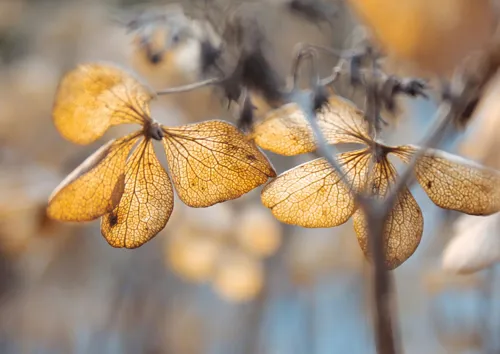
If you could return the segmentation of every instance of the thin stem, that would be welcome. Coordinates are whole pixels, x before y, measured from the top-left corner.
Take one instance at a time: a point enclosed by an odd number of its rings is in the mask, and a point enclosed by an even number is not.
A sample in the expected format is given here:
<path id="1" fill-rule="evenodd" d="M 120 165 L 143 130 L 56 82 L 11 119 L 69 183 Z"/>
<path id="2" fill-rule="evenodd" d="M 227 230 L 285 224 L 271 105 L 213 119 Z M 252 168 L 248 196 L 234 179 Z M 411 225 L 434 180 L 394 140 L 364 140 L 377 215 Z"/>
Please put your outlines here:
<path id="1" fill-rule="evenodd" d="M 367 228 L 368 248 L 371 254 L 372 259 L 373 285 L 374 327 L 377 352 L 381 354 L 393 354 L 397 353 L 395 340 L 392 307 L 392 286 L 388 272 L 385 263 L 385 247 L 384 230 L 386 221 L 388 216 L 388 212 L 379 208 L 380 201 L 371 196 L 370 202 L 360 206 L 366 218 Z M 377 93 L 376 81 L 377 67 L 375 63 L 376 57 L 370 52 L 371 65 L 370 78 L 366 84 L 367 103 L 365 116 L 370 126 L 370 135 L 374 140 L 380 131 L 380 124 L 379 119 L 381 106 L 379 97 Z"/>
<path id="2" fill-rule="evenodd" d="M 304 49 L 308 48 L 312 48 L 323 51 L 324 52 L 332 56 L 334 56 L 340 58 L 348 59 L 361 54 L 364 52 L 364 49 L 355 49 L 345 50 L 337 49 L 322 45 L 317 44 L 305 43 L 300 43 L 296 46 Z"/>
<path id="3" fill-rule="evenodd" d="M 368 199 L 364 196 L 352 190 L 351 193 L 360 207 L 366 213 L 369 233 L 368 238 L 373 259 L 374 281 L 374 304 L 375 308 L 374 323 L 378 353 L 382 354 L 395 354 L 396 351 L 392 321 L 391 308 L 391 285 L 390 278 L 385 267 L 384 249 L 382 240 L 385 222 L 387 215 L 379 215 L 375 199 Z M 335 158 L 337 152 L 334 146 L 328 144 L 316 120 L 314 110 L 312 109 L 311 98 L 307 93 L 301 93 L 295 92 L 292 97 L 294 102 L 300 106 L 310 124 L 316 139 L 317 151 L 328 161 L 331 166 L 341 177 L 346 186 L 350 186 L 342 169 Z"/>
<path id="4" fill-rule="evenodd" d="M 309 59 L 311 72 L 310 76 L 314 85 L 317 85 L 320 80 L 318 75 L 318 71 L 316 65 L 317 59 L 317 55 L 316 51 L 312 48 L 305 47 L 301 46 L 296 46 L 295 50 L 296 50 L 293 62 L 291 68 L 291 76 L 293 79 L 292 85 L 292 89 L 297 88 L 298 84 L 300 68 L 302 63 L 303 63 L 304 59 Z"/>
<path id="5" fill-rule="evenodd" d="M 380 354 L 393 354 L 397 353 L 393 321 L 394 314 L 392 310 L 393 306 L 392 301 L 392 285 L 391 278 L 385 266 L 384 241 L 384 227 L 387 216 L 380 212 L 379 205 L 380 202 L 373 199 L 363 209 L 366 216 L 366 222 L 368 226 L 368 245 L 372 255 L 373 284 L 374 316 L 374 327 L 377 352 Z"/>
<path id="6" fill-rule="evenodd" d="M 329 145 L 325 138 L 317 121 L 312 102 L 312 92 L 294 90 L 290 94 L 290 99 L 300 107 L 304 114 L 306 119 L 311 127 L 317 146 L 317 151 L 321 156 L 325 158 L 330 165 L 338 174 L 343 182 L 349 189 L 351 194 L 355 199 L 358 204 L 364 204 L 366 199 L 364 196 L 353 190 L 351 184 L 348 180 L 345 173 L 335 157 L 338 153 L 338 151 L 334 145 Z"/>
<path id="7" fill-rule="evenodd" d="M 332 70 L 332 74 L 329 76 L 325 78 L 319 80 L 319 86 L 328 86 L 334 83 L 340 76 L 343 72 L 346 61 L 345 59 L 340 59 L 338 63 Z"/>
<path id="8" fill-rule="evenodd" d="M 416 152 L 389 195 L 382 201 L 363 195 L 352 190 L 350 191 L 360 209 L 364 212 L 367 224 L 369 249 L 372 257 L 373 274 L 374 320 L 375 339 L 378 353 L 389 354 L 394 354 L 399 351 L 400 343 L 396 342 L 395 325 L 396 320 L 392 302 L 393 295 L 391 278 L 385 266 L 385 250 L 384 229 L 386 221 L 399 193 L 413 175 L 413 170 L 417 161 L 425 152 L 427 148 L 434 145 L 440 140 L 449 124 L 454 118 L 462 114 L 467 105 L 468 97 L 474 90 L 462 88 L 456 100 L 445 100 L 439 107 L 437 114 L 436 122 L 427 137 L 421 144 L 422 148 Z M 337 152 L 334 146 L 329 145 L 319 127 L 313 107 L 310 92 L 300 92 L 294 89 L 290 96 L 291 100 L 299 105 L 312 129 L 317 144 L 317 152 L 325 158 L 331 166 L 341 177 L 346 186 L 351 186 L 336 158 Z M 368 101 L 366 111 L 367 120 L 371 123 L 372 131 L 372 136 L 376 136 L 380 128 L 379 118 L 381 103 L 376 91 L 377 74 L 382 75 L 374 63 L 375 59 L 372 55 L 373 64 L 368 81 L 366 79 Z M 324 47 L 312 45 L 308 46 L 301 45 L 292 69 L 295 84 L 301 60 L 308 53 L 314 52 L 313 48 L 325 49 Z M 334 70 L 332 76 L 319 81 L 320 84 L 329 84 L 335 81 L 343 69 L 341 60 Z M 332 50 L 326 50 L 331 54 L 340 56 L 340 54 Z"/>
<path id="9" fill-rule="evenodd" d="M 157 95 L 165 95 L 192 91 L 200 88 L 221 83 L 224 80 L 220 78 L 210 78 L 205 80 L 181 86 L 170 88 L 164 89 L 156 92 Z"/>
<path id="10" fill-rule="evenodd" d="M 373 299 L 374 313 L 373 317 L 376 347 L 379 354 L 394 354 L 398 352 L 396 345 L 394 330 L 394 324 L 397 320 L 392 310 L 394 304 L 392 304 L 392 283 L 385 264 L 385 241 L 384 234 L 386 221 L 388 217 L 388 211 L 380 208 L 381 202 L 372 195 L 367 203 L 359 205 L 364 214 L 367 227 L 368 248 L 372 258 L 373 286 Z M 369 78 L 365 83 L 367 100 L 365 117 L 369 124 L 370 136 L 375 140 L 380 130 L 380 123 L 379 118 L 381 105 L 380 98 L 377 92 L 377 76 L 378 68 L 376 64 L 376 56 L 371 51 L 367 53 L 372 63 L 369 73 Z"/>
<path id="11" fill-rule="evenodd" d="M 420 145 L 421 147 L 413 156 L 393 188 L 392 192 L 386 198 L 383 206 L 385 213 L 392 209 L 398 195 L 405 186 L 410 186 L 414 181 L 414 173 L 413 175 L 414 168 L 419 158 L 423 156 L 429 147 L 435 146 L 442 137 L 448 126 L 455 116 L 455 111 L 451 109 L 451 103 L 445 100 L 439 107 L 434 119 L 435 123 L 427 136 Z"/>
<path id="12" fill-rule="evenodd" d="M 441 139 L 450 123 L 453 121 L 457 122 L 463 115 L 472 101 L 478 97 L 484 86 L 488 82 L 488 78 L 491 73 L 485 70 L 479 74 L 480 80 L 474 77 L 463 82 L 462 74 L 459 70 L 454 75 L 450 89 L 449 97 L 441 103 L 436 114 L 435 123 L 428 134 L 426 139 L 424 139 L 420 145 L 420 149 L 415 153 L 393 189 L 386 199 L 383 206 L 386 212 L 392 208 L 398 195 L 405 185 L 409 187 L 414 182 L 413 175 L 413 171 L 418 159 L 424 155 L 428 148 L 436 145 Z"/>

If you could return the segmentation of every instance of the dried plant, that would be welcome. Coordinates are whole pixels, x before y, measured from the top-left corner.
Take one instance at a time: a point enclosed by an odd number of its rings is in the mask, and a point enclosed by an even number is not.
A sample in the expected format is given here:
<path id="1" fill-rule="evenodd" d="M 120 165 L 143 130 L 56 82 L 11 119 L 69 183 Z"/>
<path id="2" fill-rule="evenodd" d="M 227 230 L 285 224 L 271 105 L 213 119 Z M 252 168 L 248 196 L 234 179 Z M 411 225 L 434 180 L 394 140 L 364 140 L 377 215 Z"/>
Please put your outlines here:
<path id="1" fill-rule="evenodd" d="M 168 175 L 154 155 L 152 140 L 163 141 L 172 181 L 180 198 L 187 206 L 204 207 L 239 197 L 276 176 L 273 167 L 256 146 L 287 156 L 315 152 L 320 158 L 296 167 L 282 174 L 265 186 L 260 199 L 281 222 L 307 227 L 333 227 L 344 223 L 352 217 L 361 248 L 373 262 L 376 343 L 379 353 L 395 353 L 397 349 L 391 304 L 391 282 L 387 270 L 397 268 L 414 253 L 421 239 L 424 224 L 421 210 L 409 190 L 413 175 L 433 202 L 440 207 L 475 215 L 488 215 L 500 211 L 500 175 L 495 171 L 437 149 L 431 149 L 442 137 L 451 122 L 466 125 L 480 99 L 482 91 L 500 64 L 496 45 L 484 51 L 475 63 L 475 72 L 461 68 L 449 83 L 443 80 L 440 103 L 433 128 L 420 145 L 389 146 L 380 140 L 379 135 L 384 126 L 381 109 L 394 110 L 396 95 L 425 96 L 428 88 L 421 80 L 400 78 L 383 73 L 379 66 L 382 50 L 396 51 L 397 56 L 411 60 L 433 73 L 448 77 L 448 69 L 455 69 L 462 56 L 483 43 L 467 42 L 467 46 L 438 62 L 421 56 L 418 38 L 408 43 L 400 39 L 409 31 L 401 31 L 391 25 L 405 24 L 412 8 L 399 8 L 394 0 L 392 9 L 406 13 L 394 21 L 386 21 L 375 1 L 350 2 L 362 14 L 385 48 L 367 47 L 352 53 L 312 45 L 299 48 L 292 64 L 292 88 L 285 88 L 266 55 L 266 37 L 250 11 L 242 10 L 244 4 L 226 19 L 220 34 L 223 44 L 203 69 L 204 79 L 181 87 L 168 88 L 155 93 L 124 72 L 110 65 L 98 64 L 84 65 L 64 76 L 58 91 L 54 108 L 54 121 L 61 134 L 74 143 L 87 144 L 96 140 L 111 126 L 127 123 L 140 124 L 141 130 L 106 144 L 70 175 L 52 195 L 48 209 L 50 217 L 66 221 L 88 221 L 102 216 L 101 231 L 113 247 L 138 247 L 156 235 L 167 223 L 173 207 L 173 189 Z M 164 126 L 151 119 L 148 104 L 155 95 L 186 92 L 211 85 L 220 88 L 229 102 L 239 103 L 239 126 L 248 132 L 247 136 L 227 122 L 210 121 L 174 128 Z M 366 105 L 362 111 L 338 95 L 330 95 L 326 87 L 345 73 L 344 63 L 349 67 L 350 83 L 364 88 Z M 316 69 L 319 50 L 341 58 L 330 77 L 321 79 Z M 252 100 L 254 93 L 260 94 L 270 107 L 277 107 L 263 121 L 254 125 Z M 299 91 L 297 83 L 299 69 L 304 60 L 309 58 L 311 87 Z M 302 11 L 303 17 L 318 18 L 318 3 L 295 2 L 286 6 Z M 362 145 L 360 149 L 338 154 L 335 145 L 346 143 Z M 406 167 L 399 175 L 387 157 L 391 154 L 402 160 Z M 237 278 L 239 273 L 229 271 L 219 279 L 219 289 L 225 289 L 226 280 Z M 482 40 L 491 23 L 486 21 L 479 34 Z M 217 254 L 213 245 L 208 245 L 211 257 Z"/>
<path id="2" fill-rule="evenodd" d="M 174 128 L 163 126 L 152 119 L 149 112 L 149 103 L 154 94 L 125 72 L 107 64 L 89 64 L 80 66 L 64 77 L 57 92 L 54 110 L 54 122 L 60 133 L 70 141 L 81 144 L 87 144 L 102 136 L 109 127 L 120 124 L 133 123 L 141 125 L 141 130 L 106 144 L 89 158 L 63 181 L 50 198 L 48 209 L 49 216 L 55 219 L 67 221 L 89 221 L 102 216 L 101 230 L 108 243 L 115 247 L 136 248 L 148 241 L 164 228 L 173 209 L 173 191 L 169 176 L 160 164 L 153 150 L 152 140 L 162 141 L 164 146 L 173 182 L 181 200 L 191 207 L 205 207 L 227 200 L 234 199 L 266 182 L 269 177 L 275 176 L 275 172 L 265 156 L 232 125 L 222 121 L 210 121 Z"/>
<path id="3" fill-rule="evenodd" d="M 317 113 L 318 123 L 328 144 L 353 143 L 366 145 L 362 149 L 339 154 L 337 159 L 347 178 L 348 186 L 343 182 L 340 174 L 332 168 L 324 158 L 317 159 L 294 168 L 280 175 L 262 190 L 262 201 L 280 221 L 305 227 L 329 227 L 341 225 L 352 216 L 359 243 L 365 254 L 369 254 L 366 220 L 350 191 L 369 194 L 381 199 L 391 192 L 398 177 L 395 168 L 387 157 L 391 153 L 407 163 L 420 148 L 413 146 L 388 146 L 369 137 L 367 124 L 362 113 L 349 103 L 333 95 Z M 418 160 L 415 167 L 417 180 L 435 204 L 443 208 L 455 210 L 475 215 L 487 215 L 500 211 L 500 174 L 466 160 L 439 150 L 428 150 Z M 296 104 L 292 103 L 270 113 L 254 130 L 255 141 L 263 148 L 279 154 L 292 155 L 316 151 L 316 146 L 312 131 L 303 113 Z M 407 188 L 402 189 L 386 221 L 384 235 L 386 265 L 390 270 L 399 266 L 414 253 L 420 241 L 423 230 L 423 219 L 419 206 Z"/>

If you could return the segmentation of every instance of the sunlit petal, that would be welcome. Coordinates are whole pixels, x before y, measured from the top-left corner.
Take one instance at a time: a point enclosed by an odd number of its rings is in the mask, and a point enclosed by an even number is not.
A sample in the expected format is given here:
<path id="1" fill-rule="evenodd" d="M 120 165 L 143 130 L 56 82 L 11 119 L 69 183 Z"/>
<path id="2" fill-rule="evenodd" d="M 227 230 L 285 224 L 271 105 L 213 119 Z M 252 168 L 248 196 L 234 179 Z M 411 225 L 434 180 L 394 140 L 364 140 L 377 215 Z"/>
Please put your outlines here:
<path id="1" fill-rule="evenodd" d="M 145 138 L 131 156 L 127 164 L 125 175 L 125 186 L 123 195 L 118 205 L 113 211 L 102 218 L 101 229 L 103 235 L 110 245 L 117 247 L 136 248 L 150 240 L 164 228 L 173 210 L 173 189 L 169 177 L 156 158 L 151 140 Z"/>
<path id="2" fill-rule="evenodd" d="M 419 245 L 423 231 L 423 226 L 424 222 L 421 210 L 409 190 L 405 186 L 396 199 L 394 206 L 387 218 L 384 230 L 385 263 L 388 269 L 393 269 L 399 266 L 413 254 Z M 397 175 L 395 170 L 391 163 L 385 159 L 373 165 L 373 172 L 371 176 L 371 190 L 374 196 L 379 197 L 384 197 L 390 192 Z M 367 257 L 370 258 L 370 254 L 368 240 L 368 231 L 366 221 L 363 213 L 360 208 L 353 216 L 354 226 L 360 246 Z"/>
<path id="3" fill-rule="evenodd" d="M 102 147 L 88 158 L 59 185 L 50 197 L 47 212 L 51 218 L 63 221 L 86 221 L 93 220 L 113 210 L 120 200 L 124 187 L 124 178 L 125 164 L 130 151 L 137 140 L 138 132 L 123 138 L 112 141 Z"/>
<path id="4" fill-rule="evenodd" d="M 146 120 L 150 120 L 149 103 L 153 96 L 152 92 L 126 72 L 110 64 L 86 64 L 79 66 L 65 75 L 61 81 L 56 94 L 53 112 L 53 119 L 56 127 L 63 137 L 75 143 L 86 144 L 93 142 L 103 135 L 110 126 L 125 123 L 136 123 L 141 124 Z"/>
<path id="5" fill-rule="evenodd" d="M 440 207 L 475 215 L 488 215 L 500 211 L 500 175 L 497 171 L 487 168 L 467 159 L 435 149 L 428 149 L 424 155 L 419 159 L 415 167 L 415 173 L 418 181 L 432 201 Z M 394 154 L 409 162 L 410 158 L 419 148 L 415 146 L 408 146 L 398 147 Z"/>
<path id="6" fill-rule="evenodd" d="M 174 185 L 181 200 L 191 207 L 206 207 L 221 202 L 237 198 L 266 182 L 268 178 L 276 176 L 274 169 L 265 156 L 261 153 L 257 147 L 232 125 L 226 122 L 213 120 L 174 128 L 164 128 L 165 136 L 163 140 L 168 163 Z"/>
<path id="7" fill-rule="evenodd" d="M 299 106 L 294 103 L 289 103 L 269 113 L 262 122 L 256 125 L 252 136 L 260 147 L 278 154 L 290 156 L 316 151 L 316 144 L 313 132 Z M 341 143 L 365 143 L 369 141 L 367 124 L 361 111 L 356 108 L 353 104 L 339 96 L 331 96 L 326 104 L 316 114 L 319 125 L 328 143 L 332 144 Z"/>
<path id="8" fill-rule="evenodd" d="M 263 189 L 261 197 L 263 205 L 270 208 L 277 219 L 285 223 L 307 227 L 328 227 L 337 226 L 344 223 L 351 217 L 355 210 L 355 204 L 348 187 L 344 183 L 339 175 L 324 158 L 320 158 L 298 166 L 282 174 Z M 339 154 L 338 160 L 347 174 L 347 179 L 352 181 L 353 190 L 360 190 L 366 180 L 366 168 L 371 156 L 368 150 L 365 149 Z"/>

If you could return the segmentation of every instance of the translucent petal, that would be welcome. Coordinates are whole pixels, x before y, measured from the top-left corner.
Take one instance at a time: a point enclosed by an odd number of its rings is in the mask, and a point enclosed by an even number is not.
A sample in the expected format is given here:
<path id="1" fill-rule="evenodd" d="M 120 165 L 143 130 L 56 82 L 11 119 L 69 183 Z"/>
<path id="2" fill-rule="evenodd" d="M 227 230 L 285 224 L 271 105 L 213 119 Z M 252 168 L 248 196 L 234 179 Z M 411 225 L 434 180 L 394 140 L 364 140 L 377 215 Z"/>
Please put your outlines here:
<path id="1" fill-rule="evenodd" d="M 252 136 L 257 144 L 262 148 L 281 155 L 290 156 L 316 151 L 316 144 L 314 135 L 301 109 L 294 103 L 289 103 L 269 113 L 262 122 L 256 125 Z M 348 101 L 338 96 L 331 96 L 328 102 L 317 114 L 318 123 L 328 143 L 332 144 L 341 143 L 365 143 L 370 140 L 368 136 L 368 126 L 361 111 Z"/>
<path id="2" fill-rule="evenodd" d="M 261 195 L 262 203 L 269 208 L 277 219 L 285 223 L 307 227 L 333 227 L 344 223 L 351 217 L 355 210 L 355 204 L 348 187 L 342 181 L 340 177 L 331 167 L 325 159 L 319 158 L 296 167 L 282 174 L 264 188 Z M 347 174 L 347 178 L 352 181 L 353 189 L 358 190 L 362 189 L 366 180 L 366 168 L 371 157 L 367 149 L 338 154 L 338 160 Z"/>
<path id="3" fill-rule="evenodd" d="M 157 159 L 150 139 L 144 139 L 128 160 L 125 175 L 125 186 L 123 195 L 118 205 L 113 211 L 102 218 L 101 225 L 101 232 L 111 246 L 116 247 L 136 248 L 147 242 L 159 233 L 165 226 L 172 212 L 174 203 L 172 186 L 169 177 Z"/>
<path id="4" fill-rule="evenodd" d="M 120 200 L 123 192 L 125 164 L 130 151 L 137 140 L 138 132 L 120 139 L 112 141 L 102 147 L 88 158 L 59 185 L 50 197 L 47 212 L 51 218 L 63 221 L 88 221 L 93 220 L 113 210 Z"/>
<path id="5" fill-rule="evenodd" d="M 420 158 L 415 167 L 416 178 L 431 200 L 440 207 L 475 215 L 487 215 L 498 212 L 500 208 L 500 175 L 497 171 L 487 168 L 467 159 L 435 149 L 428 149 L 426 153 Z M 407 145 L 398 148 L 393 152 L 407 162 L 419 148 Z"/>
<path id="6" fill-rule="evenodd" d="M 136 123 L 141 124 L 146 120 L 150 120 L 149 103 L 153 96 L 152 92 L 142 85 L 134 78 L 124 71 L 110 64 L 87 64 L 79 66 L 65 75 L 61 81 L 56 94 L 53 112 L 53 119 L 56 127 L 63 137 L 75 143 L 82 144 L 89 144 L 102 136 L 109 127 L 124 123 Z"/>
<path id="7" fill-rule="evenodd" d="M 419 207 L 409 190 L 405 187 L 399 195 L 392 210 L 389 214 L 384 229 L 384 238 L 386 266 L 390 269 L 394 269 L 400 265 L 405 261 L 414 253 L 420 242 L 423 231 L 423 217 Z M 371 181 L 372 192 L 374 196 L 384 197 L 389 193 L 397 175 L 395 169 L 388 160 L 384 159 L 374 165 Z M 360 246 L 367 257 L 370 258 L 368 239 L 368 230 L 363 212 L 359 208 L 353 216 L 354 226 Z"/>
<path id="8" fill-rule="evenodd" d="M 183 202 L 192 207 L 207 207 L 217 203 L 236 198 L 265 183 L 269 177 L 275 177 L 276 173 L 266 157 L 261 153 L 257 147 L 232 125 L 226 122 L 214 120 L 173 128 L 164 128 L 165 136 L 163 140 L 170 171 L 175 187 L 180 198 Z"/>

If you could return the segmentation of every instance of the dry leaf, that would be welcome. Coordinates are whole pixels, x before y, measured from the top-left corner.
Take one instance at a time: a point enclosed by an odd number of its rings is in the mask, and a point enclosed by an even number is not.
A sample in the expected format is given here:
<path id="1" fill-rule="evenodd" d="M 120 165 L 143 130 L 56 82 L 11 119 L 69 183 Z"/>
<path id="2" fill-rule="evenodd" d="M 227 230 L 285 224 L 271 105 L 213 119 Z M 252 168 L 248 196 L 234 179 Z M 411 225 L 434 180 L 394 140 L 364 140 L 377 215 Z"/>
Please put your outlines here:
<path id="1" fill-rule="evenodd" d="M 355 212 L 356 206 L 348 188 L 325 159 L 320 158 L 296 167 L 282 174 L 263 189 L 261 196 L 263 205 L 271 209 L 276 218 L 285 223 L 307 227 L 329 227 L 341 225 L 347 221 Z M 348 174 L 354 188 L 360 190 L 364 184 L 366 177 L 365 169 L 371 156 L 367 150 L 359 150 L 338 155 L 338 160 Z"/>

